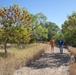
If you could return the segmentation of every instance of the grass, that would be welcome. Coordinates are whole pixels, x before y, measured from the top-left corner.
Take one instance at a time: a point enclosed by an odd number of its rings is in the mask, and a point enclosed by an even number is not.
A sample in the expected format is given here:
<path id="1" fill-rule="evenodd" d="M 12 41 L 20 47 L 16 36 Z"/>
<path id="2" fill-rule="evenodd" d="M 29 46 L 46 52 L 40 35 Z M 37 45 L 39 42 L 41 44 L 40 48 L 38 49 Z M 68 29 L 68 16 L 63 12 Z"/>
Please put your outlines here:
<path id="1" fill-rule="evenodd" d="M 44 51 L 45 50 L 47 49 L 48 45 L 46 44 L 37 43 L 39 44 L 34 43 L 36 44 L 31 44 L 26 46 L 26 48 L 24 45 L 24 48 L 19 48 L 16 46 L 17 47 L 12 47 L 8 48 L 8 52 L 5 56 L 4 51 L 5 50 L 0 50 L 0 75 L 13 75 L 13 74 L 15 70 L 20 68 L 28 64 L 30 64 L 30 62 L 34 61 L 39 58 Z"/>
<path id="2" fill-rule="evenodd" d="M 70 70 L 69 68 L 70 72 L 70 75 L 76 75 L 76 63 L 74 63 L 70 65 Z"/>
<path id="3" fill-rule="evenodd" d="M 69 46 L 68 47 L 68 50 L 71 52 L 69 53 L 76 54 L 76 48 Z"/>
<path id="4" fill-rule="evenodd" d="M 69 67 L 70 75 L 76 75 L 76 62 L 74 62 L 70 64 L 70 69 Z M 69 46 L 68 48 L 70 52 L 71 56 L 72 55 L 74 54 L 76 57 L 76 48 Z"/>

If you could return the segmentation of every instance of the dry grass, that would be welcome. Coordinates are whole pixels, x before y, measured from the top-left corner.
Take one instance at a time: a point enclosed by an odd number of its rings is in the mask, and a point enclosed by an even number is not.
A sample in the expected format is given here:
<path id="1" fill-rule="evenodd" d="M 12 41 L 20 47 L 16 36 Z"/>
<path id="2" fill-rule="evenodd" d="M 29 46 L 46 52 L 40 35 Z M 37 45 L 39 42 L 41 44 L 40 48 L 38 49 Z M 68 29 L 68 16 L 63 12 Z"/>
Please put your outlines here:
<path id="1" fill-rule="evenodd" d="M 76 48 L 69 46 L 68 45 L 68 49 L 72 54 L 76 54 Z"/>
<path id="2" fill-rule="evenodd" d="M 70 73 L 70 75 L 76 75 L 76 62 L 74 62 L 70 64 L 70 69 L 69 67 Z M 76 56 L 76 48 L 69 46 L 68 49 L 70 51 L 71 57 L 72 55 Z M 76 60 L 75 57 L 74 60 Z M 72 59 L 71 62 L 73 61 Z"/>
<path id="3" fill-rule="evenodd" d="M 76 63 L 74 63 L 70 65 L 70 75 L 76 75 Z"/>
<path id="4" fill-rule="evenodd" d="M 4 55 L 3 52 L 3 50 L 0 50 L 0 75 L 13 75 L 14 70 L 17 69 L 18 69 L 28 64 L 30 64 L 31 61 L 34 61 L 39 58 L 44 51 L 48 46 L 47 44 L 43 44 L 37 43 L 39 44 L 34 44 L 30 45 L 25 48 L 20 49 L 22 48 L 19 49 L 15 47 L 9 48 L 8 50 L 8 54 Z"/>

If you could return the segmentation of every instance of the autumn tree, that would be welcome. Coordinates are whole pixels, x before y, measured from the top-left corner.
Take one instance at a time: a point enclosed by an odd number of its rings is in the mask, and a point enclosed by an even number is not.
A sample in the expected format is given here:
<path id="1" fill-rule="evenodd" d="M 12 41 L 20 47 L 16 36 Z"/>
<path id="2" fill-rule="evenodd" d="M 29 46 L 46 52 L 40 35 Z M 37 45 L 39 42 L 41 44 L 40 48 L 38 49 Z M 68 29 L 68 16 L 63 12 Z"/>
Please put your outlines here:
<path id="1" fill-rule="evenodd" d="M 0 40 L 1 38 L 3 45 L 4 43 L 5 53 L 7 53 L 6 46 L 7 48 L 7 44 L 11 39 L 12 41 L 12 37 L 13 39 L 16 38 L 20 40 L 24 40 L 22 38 L 24 37 L 25 39 L 26 35 L 28 39 L 30 37 L 27 35 L 30 35 L 30 31 L 29 33 L 28 30 L 31 24 L 31 16 L 28 11 L 24 8 L 20 8 L 19 5 L 15 4 L 9 7 L 4 7 L 0 8 L 0 22 L 2 26 L 1 30 L 0 31 L 0 37 L 1 35 Z M 19 30 L 16 30 L 16 28 L 19 28 Z M 25 32 L 27 33 L 22 33 L 22 31 Z M 21 30 L 21 34 L 20 32 Z M 18 37 L 17 35 L 18 33 Z"/>

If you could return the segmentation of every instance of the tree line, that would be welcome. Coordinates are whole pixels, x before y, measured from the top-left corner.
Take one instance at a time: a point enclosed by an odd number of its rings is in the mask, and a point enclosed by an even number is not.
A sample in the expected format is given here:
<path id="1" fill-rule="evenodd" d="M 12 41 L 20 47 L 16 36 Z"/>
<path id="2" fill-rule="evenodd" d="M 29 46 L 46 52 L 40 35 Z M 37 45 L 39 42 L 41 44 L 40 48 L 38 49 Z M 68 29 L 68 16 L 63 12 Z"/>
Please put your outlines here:
<path id="1" fill-rule="evenodd" d="M 36 13 L 38 14 L 33 14 L 29 13 L 27 9 L 25 8 L 21 8 L 18 4 L 14 4 L 9 7 L 4 6 L 0 8 L 0 44 L 3 44 L 4 46 L 5 53 L 7 53 L 7 49 L 5 48 L 7 48 L 7 44 L 10 43 L 22 44 L 22 43 L 24 44 L 31 43 L 39 41 L 49 41 L 51 37 L 55 36 L 59 30 L 59 27 L 54 23 L 49 21 L 48 23 L 47 18 L 42 12 Z"/>
<path id="2" fill-rule="evenodd" d="M 62 28 L 60 29 L 54 22 L 48 21 L 47 22 L 47 17 L 41 12 L 34 14 L 29 13 L 27 9 L 25 8 L 21 8 L 18 4 L 14 4 L 9 7 L 4 6 L 0 8 L 0 44 L 3 44 L 4 46 L 5 53 L 7 53 L 7 43 L 25 44 L 30 43 L 41 41 L 43 42 L 45 41 L 49 41 L 53 36 L 55 39 L 57 45 L 57 42 L 60 37 L 61 38 L 63 39 L 64 43 L 64 45 L 68 45 L 75 46 L 76 48 L 76 14 L 75 10 L 71 15 L 68 15 L 67 20 L 64 20 L 66 21 L 62 24 Z"/>
<path id="3" fill-rule="evenodd" d="M 74 11 L 70 16 L 69 14 L 66 21 L 65 19 L 65 21 L 62 25 L 62 33 L 64 41 L 65 46 L 66 45 L 70 45 L 76 47 L 76 12 Z"/>

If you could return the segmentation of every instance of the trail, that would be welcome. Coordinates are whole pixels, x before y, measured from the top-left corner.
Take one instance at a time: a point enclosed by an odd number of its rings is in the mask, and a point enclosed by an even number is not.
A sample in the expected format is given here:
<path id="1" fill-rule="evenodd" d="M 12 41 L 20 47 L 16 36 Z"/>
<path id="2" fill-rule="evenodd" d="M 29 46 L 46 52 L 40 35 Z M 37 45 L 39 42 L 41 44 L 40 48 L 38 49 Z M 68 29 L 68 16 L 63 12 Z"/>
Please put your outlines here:
<path id="1" fill-rule="evenodd" d="M 60 54 L 59 52 L 59 48 L 55 47 L 55 52 L 56 53 L 52 54 L 50 48 L 49 46 L 48 50 L 44 51 L 46 52 L 41 55 L 43 56 L 39 58 L 41 59 L 39 59 L 34 62 L 33 62 L 27 66 L 24 67 L 20 69 L 15 71 L 14 75 L 69 75 L 69 70 L 68 72 L 69 68 L 69 62 L 70 58 L 69 53 L 66 48 L 65 50 L 64 48 L 63 54 Z"/>

